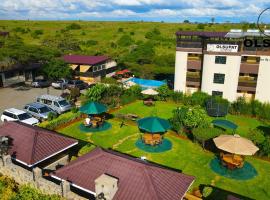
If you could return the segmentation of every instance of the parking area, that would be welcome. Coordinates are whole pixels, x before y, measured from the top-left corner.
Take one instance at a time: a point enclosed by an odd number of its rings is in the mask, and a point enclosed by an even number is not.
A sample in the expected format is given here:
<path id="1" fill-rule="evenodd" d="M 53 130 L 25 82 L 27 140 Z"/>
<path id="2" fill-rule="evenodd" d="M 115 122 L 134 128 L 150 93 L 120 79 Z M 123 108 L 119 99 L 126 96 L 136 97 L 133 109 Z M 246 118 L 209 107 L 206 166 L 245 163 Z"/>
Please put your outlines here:
<path id="1" fill-rule="evenodd" d="M 21 109 L 23 108 L 25 104 L 29 103 L 34 102 L 37 96 L 44 94 L 49 94 L 58 96 L 62 94 L 62 90 L 57 90 L 51 87 L 47 88 L 29 88 L 17 87 L 15 88 L 1 88 L 0 91 L 0 113 L 1 115 L 3 111 L 8 108 L 16 108 Z"/>

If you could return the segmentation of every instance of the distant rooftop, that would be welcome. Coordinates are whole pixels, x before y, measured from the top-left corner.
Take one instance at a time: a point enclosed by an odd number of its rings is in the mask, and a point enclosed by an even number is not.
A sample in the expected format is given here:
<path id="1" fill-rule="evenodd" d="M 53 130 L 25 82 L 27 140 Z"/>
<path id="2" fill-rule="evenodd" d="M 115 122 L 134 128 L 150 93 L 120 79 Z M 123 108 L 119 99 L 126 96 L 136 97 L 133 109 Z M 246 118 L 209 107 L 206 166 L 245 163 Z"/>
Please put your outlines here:
<path id="1" fill-rule="evenodd" d="M 78 64 L 93 65 L 98 64 L 104 62 L 110 58 L 106 56 L 94 56 L 78 55 L 65 55 L 63 58 L 65 62 L 72 64 Z"/>
<path id="2" fill-rule="evenodd" d="M 88 191 L 95 192 L 95 180 L 103 174 L 107 174 L 118 179 L 119 180 L 118 189 L 113 199 L 118 200 L 126 199 L 139 200 L 167 200 L 182 199 L 195 178 L 173 170 L 132 157 L 119 153 L 99 148 L 96 148 L 89 153 L 84 155 L 73 161 L 69 164 L 53 172 L 52 176 L 66 180 Z"/>
<path id="3" fill-rule="evenodd" d="M 229 31 L 231 32 L 213 32 L 195 31 L 180 31 L 176 32 L 176 35 L 179 36 L 196 36 L 208 38 L 214 37 L 225 38 L 241 38 L 249 36 L 254 37 L 266 37 L 266 35 L 269 35 L 270 37 L 270 31 L 265 29 L 264 34 L 259 31 L 260 30 L 254 29 L 250 29 L 245 32 L 243 30 L 239 29 L 233 29 Z"/>

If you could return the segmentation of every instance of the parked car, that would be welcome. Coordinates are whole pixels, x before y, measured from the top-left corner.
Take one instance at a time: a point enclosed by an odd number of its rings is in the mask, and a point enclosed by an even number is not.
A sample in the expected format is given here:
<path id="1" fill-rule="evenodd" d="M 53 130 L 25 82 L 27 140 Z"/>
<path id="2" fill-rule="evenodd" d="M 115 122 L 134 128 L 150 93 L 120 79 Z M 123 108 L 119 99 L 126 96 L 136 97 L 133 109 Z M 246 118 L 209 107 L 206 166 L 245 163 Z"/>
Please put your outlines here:
<path id="1" fill-rule="evenodd" d="M 11 109 L 6 109 L 1 116 L 1 120 L 2 122 L 9 121 L 19 121 L 26 124 L 33 125 L 35 125 L 40 122 L 35 118 L 34 118 L 26 112 L 25 111 L 14 108 L 9 108 Z"/>
<path id="2" fill-rule="evenodd" d="M 70 103 L 65 99 L 61 97 L 50 95 L 44 94 L 46 95 L 42 95 L 37 98 L 37 102 L 45 105 L 49 107 L 53 110 L 59 114 L 61 114 L 67 111 L 71 110 L 72 107 Z"/>
<path id="3" fill-rule="evenodd" d="M 52 82 L 51 86 L 56 89 L 65 89 L 67 87 L 68 83 L 68 81 L 64 79 L 62 79 Z"/>
<path id="4" fill-rule="evenodd" d="M 49 114 L 50 113 L 58 114 L 52 110 L 52 109 L 45 105 L 40 103 L 31 103 L 29 104 L 28 104 L 24 107 L 25 111 L 34 117 L 41 121 L 43 121 L 47 119 Z"/>
<path id="5" fill-rule="evenodd" d="M 41 80 L 36 80 L 32 82 L 32 87 L 38 88 L 49 87 L 50 86 L 50 82 L 44 79 L 39 79 Z"/>
<path id="6" fill-rule="evenodd" d="M 80 90 L 88 88 L 88 84 L 80 80 L 72 80 L 68 81 L 67 89 L 68 87 L 69 89 L 72 88 L 79 88 Z"/>

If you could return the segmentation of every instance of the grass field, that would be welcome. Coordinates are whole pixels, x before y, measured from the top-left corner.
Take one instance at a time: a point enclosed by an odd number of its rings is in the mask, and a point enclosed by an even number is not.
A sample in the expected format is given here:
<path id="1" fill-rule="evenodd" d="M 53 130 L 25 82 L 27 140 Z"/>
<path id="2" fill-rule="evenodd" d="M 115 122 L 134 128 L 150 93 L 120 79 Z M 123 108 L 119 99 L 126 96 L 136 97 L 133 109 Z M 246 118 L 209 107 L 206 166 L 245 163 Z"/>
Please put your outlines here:
<path id="1" fill-rule="evenodd" d="M 70 23 L 75 23 L 80 25 L 82 29 L 68 31 L 68 36 L 65 36 L 67 40 L 73 40 L 80 45 L 81 50 L 71 50 L 61 53 L 73 53 L 90 55 L 105 54 L 119 61 L 124 60 L 133 49 L 138 46 L 147 41 L 151 40 L 145 37 L 146 33 L 151 31 L 156 28 L 161 32 L 159 39 L 151 39 L 156 44 L 154 45 L 155 55 L 151 59 L 161 59 L 157 56 L 169 56 L 165 62 L 160 66 L 154 65 L 155 69 L 152 73 L 159 71 L 163 73 L 170 74 L 174 73 L 174 59 L 176 43 L 175 32 L 179 30 L 198 30 L 197 24 L 191 24 L 147 22 L 101 22 L 79 21 L 8 21 L 0 20 L 0 31 L 10 31 L 10 35 L 16 35 L 23 39 L 26 44 L 44 46 L 44 41 L 59 41 L 60 37 L 64 36 L 63 32 Z M 213 25 L 206 25 L 203 31 L 228 31 L 232 28 L 240 28 L 242 24 L 215 24 Z M 118 41 L 123 35 L 127 35 L 131 37 L 133 41 L 131 45 L 123 46 L 118 45 L 114 48 L 111 43 L 118 44 Z M 137 63 L 131 62 L 126 62 L 124 63 L 136 71 Z M 85 41 L 94 40 L 97 44 L 89 45 L 84 45 L 80 43 Z M 36 37 L 32 37 L 35 30 L 40 30 L 44 33 Z M 27 32 L 22 32 L 18 31 L 18 27 L 29 31 Z"/>
<path id="2" fill-rule="evenodd" d="M 70 126 L 60 130 L 61 133 L 67 135 L 77 138 L 81 140 L 91 142 L 99 146 L 106 148 L 111 148 L 137 157 L 146 156 L 148 160 L 170 167 L 181 170 L 185 173 L 196 177 L 196 180 L 193 186 L 194 187 L 204 184 L 211 184 L 216 187 L 248 197 L 265 200 L 270 198 L 270 193 L 269 189 L 270 181 L 266 177 L 270 172 L 270 163 L 253 157 L 248 157 L 247 161 L 251 163 L 255 168 L 259 174 L 255 178 L 245 181 L 240 181 L 223 177 L 213 172 L 210 168 L 209 164 L 215 156 L 213 153 L 203 150 L 199 145 L 188 140 L 177 137 L 174 133 L 170 132 L 164 136 L 172 142 L 173 146 L 172 150 L 161 153 L 147 153 L 139 149 L 134 145 L 140 136 L 136 123 L 128 123 L 124 126 L 120 127 L 121 121 L 114 118 L 109 120 L 112 125 L 112 129 L 103 132 L 89 133 L 84 133 L 79 130 L 80 122 L 75 123 Z M 173 103 L 157 102 L 155 107 L 147 107 L 143 105 L 141 101 L 136 101 L 115 112 L 116 113 L 131 113 L 136 114 L 142 117 L 148 116 L 154 114 L 161 117 L 167 118 L 171 117 L 173 109 L 180 105 L 178 105 Z M 263 124 L 258 120 L 241 116 L 233 116 L 229 115 L 227 118 L 239 125 L 239 134 L 244 135 L 246 130 L 250 127 L 254 128 L 258 126 L 263 126 Z M 93 148 L 93 146 L 89 146 L 89 149 L 84 149 L 84 153 Z"/>

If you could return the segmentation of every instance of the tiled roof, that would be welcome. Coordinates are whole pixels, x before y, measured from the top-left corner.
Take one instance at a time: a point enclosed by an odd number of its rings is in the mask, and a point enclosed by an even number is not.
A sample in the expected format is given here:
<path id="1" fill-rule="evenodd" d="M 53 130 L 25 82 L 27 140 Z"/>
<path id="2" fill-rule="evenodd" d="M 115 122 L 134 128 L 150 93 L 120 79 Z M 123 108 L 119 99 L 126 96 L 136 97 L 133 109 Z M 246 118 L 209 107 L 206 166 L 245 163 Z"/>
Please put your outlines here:
<path id="1" fill-rule="evenodd" d="M 31 166 L 60 152 L 77 144 L 77 140 L 65 137 L 58 134 L 54 132 L 47 130 L 34 126 L 32 126 L 17 122 L 5 122 L 0 128 L 0 136 L 9 136 L 12 140 L 12 146 L 9 153 L 12 156 L 17 160 L 22 162 L 30 167 Z"/>
<path id="2" fill-rule="evenodd" d="M 101 63 L 109 59 L 109 57 L 105 56 L 94 56 L 78 55 L 65 55 L 63 58 L 65 62 L 72 64 L 80 64 L 93 65 Z"/>
<path id="3" fill-rule="evenodd" d="M 62 179 L 67 180 L 87 190 L 95 192 L 95 180 L 103 174 L 108 174 L 119 179 L 118 190 L 114 196 L 114 200 L 121 200 L 125 199 L 134 200 L 178 200 L 182 199 L 188 189 L 193 182 L 195 178 L 163 167 L 122 154 L 106 150 L 99 148 L 97 148 L 85 155 L 80 157 L 76 160 L 54 172 L 52 175 Z"/>

